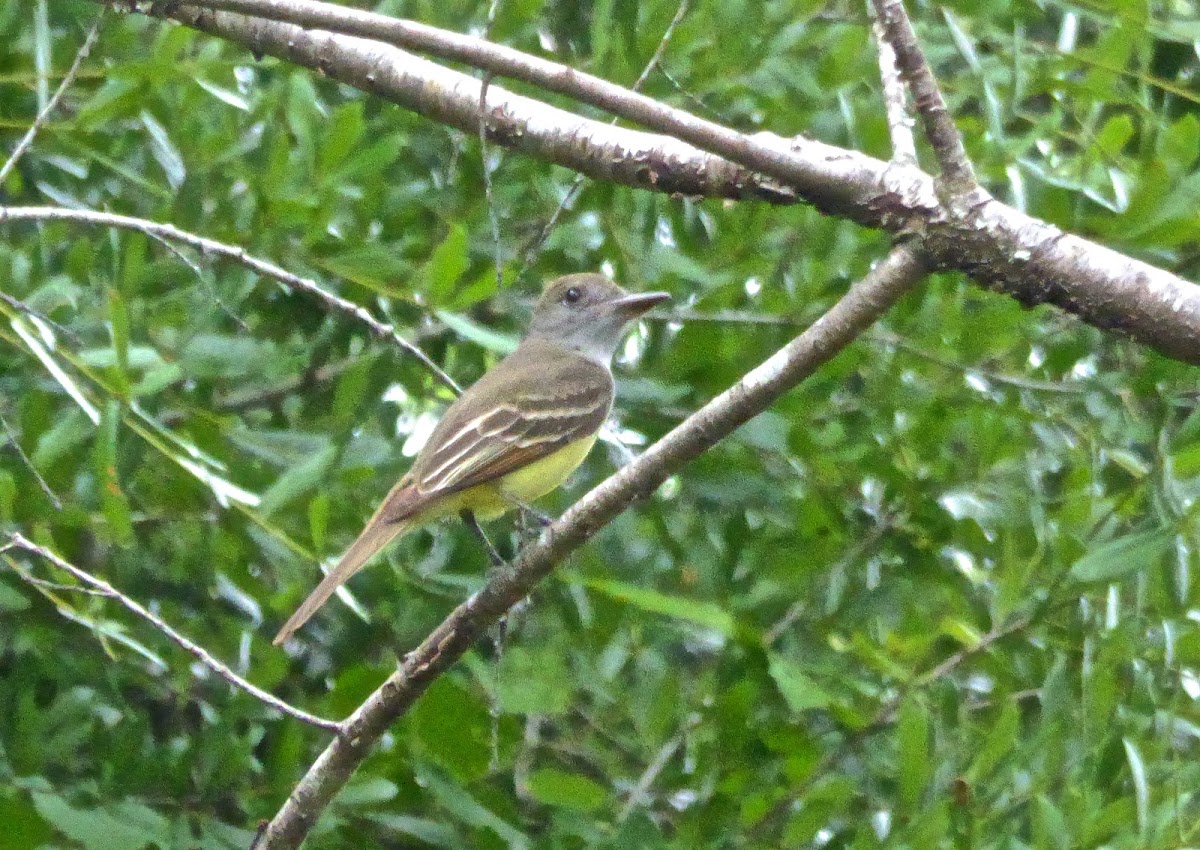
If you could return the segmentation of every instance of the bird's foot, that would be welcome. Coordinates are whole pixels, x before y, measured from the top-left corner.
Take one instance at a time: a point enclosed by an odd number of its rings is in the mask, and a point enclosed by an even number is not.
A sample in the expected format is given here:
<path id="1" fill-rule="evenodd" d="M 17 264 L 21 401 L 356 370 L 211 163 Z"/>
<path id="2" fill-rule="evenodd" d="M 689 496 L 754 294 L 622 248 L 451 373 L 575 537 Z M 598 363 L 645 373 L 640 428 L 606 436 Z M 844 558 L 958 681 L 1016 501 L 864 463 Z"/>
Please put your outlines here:
<path id="1" fill-rule="evenodd" d="M 492 543 L 478 522 L 473 512 L 469 510 L 463 510 L 460 515 L 466 525 L 483 545 L 488 553 L 493 569 L 509 568 L 508 562 L 503 557 Z"/>
<path id="2" fill-rule="evenodd" d="M 553 523 L 555 518 L 522 503 L 519 515 L 521 537 L 526 538 L 536 536 L 544 529 Z"/>

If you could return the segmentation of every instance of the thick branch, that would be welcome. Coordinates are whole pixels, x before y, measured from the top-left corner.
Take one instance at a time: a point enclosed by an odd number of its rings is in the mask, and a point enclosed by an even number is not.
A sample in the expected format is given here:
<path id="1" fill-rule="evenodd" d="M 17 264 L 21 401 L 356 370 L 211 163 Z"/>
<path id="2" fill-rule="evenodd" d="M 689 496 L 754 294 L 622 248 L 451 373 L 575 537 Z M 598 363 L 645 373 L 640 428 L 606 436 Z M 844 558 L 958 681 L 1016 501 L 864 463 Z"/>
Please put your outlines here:
<path id="1" fill-rule="evenodd" d="M 960 216 L 949 216 L 940 204 L 929 175 L 805 138 L 786 139 L 767 133 L 746 136 L 586 74 L 499 45 L 402 21 L 414 45 L 431 53 L 561 92 L 692 143 L 605 126 L 524 98 L 498 99 L 503 89 L 491 86 L 489 122 L 493 140 L 601 178 L 648 188 L 706 195 L 698 187 L 728 185 L 730 173 L 745 195 L 777 199 L 791 189 L 823 211 L 896 233 L 920 232 L 933 269 L 965 271 L 980 284 L 1011 296 L 1027 306 L 1053 304 L 1100 328 L 1120 331 L 1168 356 L 1188 363 L 1200 363 L 1200 288 L 1172 274 L 1061 230 L 987 196 Z M 181 5 L 170 12 L 174 19 L 261 52 L 285 58 L 444 122 L 473 131 L 478 127 L 479 82 L 381 44 L 230 13 L 211 13 Z M 371 15 L 306 0 L 207 0 L 316 19 L 331 27 L 340 14 Z M 751 183 L 747 168 L 785 182 L 785 189 L 768 190 L 769 183 Z M 703 154 L 697 148 L 715 153 L 746 168 Z"/>
<path id="2" fill-rule="evenodd" d="M 895 53 L 895 61 L 912 94 L 915 106 L 940 167 L 940 194 L 946 199 L 965 198 L 979 187 L 963 144 L 962 138 L 950 115 L 935 78 L 916 40 L 916 36 L 901 0 L 871 0 L 883 30 L 886 42 Z"/>
<path id="3" fill-rule="evenodd" d="M 511 571 L 497 577 L 452 612 L 417 648 L 406 656 L 400 668 L 345 721 L 342 735 L 328 746 L 294 790 L 267 829 L 260 847 L 264 850 L 298 847 L 325 807 L 353 773 L 382 733 L 407 710 L 432 682 L 459 659 L 498 617 L 526 596 L 555 566 L 636 500 L 647 497 L 676 470 L 720 441 L 767 407 L 849 344 L 917 282 L 927 272 L 923 261 L 912 247 L 898 247 L 828 312 L 803 333 L 671 431 L 637 458 L 583 497 L 546 530 L 538 541 L 522 550 Z"/>
<path id="4" fill-rule="evenodd" d="M 690 196 L 767 200 L 778 203 L 795 203 L 795 194 L 739 166 L 673 139 L 624 128 L 615 128 L 507 91 L 493 83 L 488 85 L 486 138 L 502 146 L 531 154 L 598 179 L 636 187 Z M 266 20 L 185 7 L 172 10 L 172 17 L 195 28 L 243 44 L 256 53 L 278 56 L 389 100 L 426 117 L 470 133 L 479 133 L 481 81 L 376 41 L 362 40 L 320 31 L 308 31 Z"/>
<path id="5" fill-rule="evenodd" d="M 174 629 L 160 617 L 129 597 L 116 590 L 112 585 L 63 559 L 53 552 L 32 542 L 19 533 L 12 533 L 4 549 L 18 548 L 40 557 L 72 576 L 86 587 L 102 596 L 117 601 L 128 610 L 148 622 L 225 681 L 279 712 L 324 730 L 336 733 L 342 729 L 338 722 L 319 717 L 294 707 L 247 681 L 213 656 L 209 652 Z M 18 575 L 27 580 L 33 580 L 18 570 Z"/>

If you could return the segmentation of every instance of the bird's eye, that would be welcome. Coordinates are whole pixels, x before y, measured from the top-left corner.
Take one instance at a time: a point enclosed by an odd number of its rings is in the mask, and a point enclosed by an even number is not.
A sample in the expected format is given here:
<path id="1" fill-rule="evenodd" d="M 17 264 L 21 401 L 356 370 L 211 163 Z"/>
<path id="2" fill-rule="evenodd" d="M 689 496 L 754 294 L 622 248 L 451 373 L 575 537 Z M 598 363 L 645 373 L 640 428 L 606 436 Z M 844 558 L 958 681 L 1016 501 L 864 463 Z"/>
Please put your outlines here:
<path id="1" fill-rule="evenodd" d="M 582 294 L 579 288 L 576 287 L 572 287 L 567 289 L 562 299 L 564 304 L 576 304 L 580 299 Z"/>

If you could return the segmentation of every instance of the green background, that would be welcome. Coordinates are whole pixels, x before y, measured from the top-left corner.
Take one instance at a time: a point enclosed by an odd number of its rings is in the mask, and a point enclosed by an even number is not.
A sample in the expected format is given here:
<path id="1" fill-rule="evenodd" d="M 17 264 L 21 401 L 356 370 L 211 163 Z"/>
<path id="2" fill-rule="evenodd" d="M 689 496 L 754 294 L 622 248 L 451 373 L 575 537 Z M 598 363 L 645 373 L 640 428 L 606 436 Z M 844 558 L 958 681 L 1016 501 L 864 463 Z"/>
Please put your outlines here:
<path id="1" fill-rule="evenodd" d="M 315 828 L 312 848 L 1180 847 L 1200 841 L 1197 530 L 1200 454 L 1194 370 L 1047 309 L 1029 310 L 947 274 L 930 279 L 831 364 L 598 534 L 513 616 L 501 660 L 487 641 L 431 689 L 368 759 Z M 228 261 L 172 250 L 142 235 L 64 223 L 0 224 L 0 289 L 56 321 L 54 358 L 99 413 L 96 425 L 41 363 L 0 307 L 0 530 L 19 530 L 138 599 L 259 685 L 318 715 L 344 717 L 485 574 L 485 554 L 456 524 L 409 536 L 350 585 L 371 621 L 332 603 L 285 652 L 269 645 L 276 628 L 316 581 L 315 560 L 344 548 L 411 458 L 411 442 L 451 398 L 413 358 L 351 320 Z M 674 198 L 589 181 L 525 273 L 524 253 L 574 179 L 571 172 L 489 147 L 506 286 L 498 292 L 478 141 L 299 69 L 142 16 L 109 15 L 83 73 L 0 191 L 3 203 L 80 206 L 172 223 L 279 263 L 386 317 L 464 385 L 477 378 L 518 334 L 543 279 L 606 266 L 629 289 L 669 289 L 682 321 L 646 320 L 618 361 L 617 419 L 634 446 L 660 436 L 811 322 L 888 250 L 886 237 L 803 208 Z M 328 739 L 234 690 L 110 600 L 23 582 L 12 570 L 63 583 L 49 565 L 10 551 L 0 570 L 0 819 L 4 848 L 245 848 Z M 1200 261 L 1197 9 L 1191 2 L 908 4 L 982 180 L 1000 198 L 1067 229 L 1190 277 Z M 644 91 L 742 130 L 799 133 L 885 158 L 890 154 L 874 51 L 862 3 L 694 1 Z M 678 8 L 673 2 L 501 2 L 492 38 L 631 85 Z M 83 0 L 0 0 L 0 144 L 9 152 L 70 63 L 99 7 Z M 382 2 L 377 9 L 466 33 L 485 24 L 481 3 Z M 558 511 L 614 470 L 622 454 L 603 444 L 545 509 Z M 15 439 L 63 503 L 58 511 L 12 447 Z M 255 507 L 222 496 L 223 480 L 262 497 Z M 499 521 L 492 536 L 511 546 L 512 523 Z"/>

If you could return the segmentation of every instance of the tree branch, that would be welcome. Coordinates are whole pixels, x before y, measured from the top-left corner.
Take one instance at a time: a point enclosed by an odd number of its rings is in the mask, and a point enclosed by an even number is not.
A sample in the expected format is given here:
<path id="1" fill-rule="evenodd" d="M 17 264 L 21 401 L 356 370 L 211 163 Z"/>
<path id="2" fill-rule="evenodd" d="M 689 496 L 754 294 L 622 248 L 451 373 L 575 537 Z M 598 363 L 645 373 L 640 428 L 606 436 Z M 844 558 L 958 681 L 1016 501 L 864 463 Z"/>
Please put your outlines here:
<path id="1" fill-rule="evenodd" d="M 913 119 L 908 107 L 907 94 L 896 63 L 896 53 L 886 38 L 883 27 L 877 15 L 871 14 L 872 32 L 876 43 L 886 115 L 892 146 L 891 161 L 899 166 L 917 168 L 919 165 L 913 132 Z"/>
<path id="2" fill-rule="evenodd" d="M 894 52 L 897 65 L 912 94 L 915 106 L 940 167 L 940 175 L 935 184 L 941 198 L 949 207 L 954 199 L 965 199 L 979 188 L 974 172 L 964 148 L 962 138 L 950 115 L 935 78 L 920 48 L 910 21 L 900 0 L 871 0 L 886 40 Z"/>
<path id="3" fill-rule="evenodd" d="M 32 143 L 40 128 L 54 111 L 65 92 L 69 89 L 96 40 L 104 17 L 104 8 L 87 34 L 72 63 L 53 95 L 36 117 L 27 131 L 15 147 L 12 153 L 0 168 L 0 185 L 2 185 L 10 172 Z"/>
<path id="4" fill-rule="evenodd" d="M 0 413 L 0 430 L 12 446 L 25 467 L 29 470 L 43 492 L 49 499 L 55 510 L 62 510 L 62 504 L 61 500 L 35 466 L 18 441 L 17 436 L 4 417 Z"/>
<path id="5" fill-rule="evenodd" d="M 1009 295 L 1026 306 L 1052 304 L 1101 329 L 1120 331 L 1168 356 L 1189 363 L 1200 363 L 1200 288 L 1175 275 L 1064 231 L 986 196 L 955 217 L 940 204 L 930 175 L 801 137 L 786 139 L 766 132 L 748 136 L 564 66 L 459 34 L 309 0 L 194 0 L 295 18 L 328 29 L 342 23 L 365 33 L 385 22 L 397 41 L 403 37 L 427 52 L 555 90 L 689 142 L 615 128 L 508 93 L 494 84 L 489 90 L 491 140 L 600 178 L 648 189 L 717 197 L 752 197 L 779 202 L 792 199 L 792 190 L 822 211 L 896 233 L 921 233 L 932 270 L 962 270 L 983 286 Z M 227 12 L 212 12 L 181 4 L 169 8 L 170 17 L 195 28 L 240 43 L 257 53 L 279 56 L 458 128 L 477 131 L 479 82 L 383 44 Z M 752 177 L 756 171 L 776 181 Z"/>
<path id="6" fill-rule="evenodd" d="M 635 130 L 612 127 L 513 93 L 493 84 L 488 87 L 487 137 L 491 141 L 584 173 L 593 178 L 646 189 L 691 196 L 766 200 L 778 203 L 795 203 L 795 193 L 746 169 L 677 140 Z M 327 31 L 310 31 L 269 20 L 181 5 L 168 10 L 169 17 L 191 27 L 244 45 L 256 53 L 278 56 L 384 98 L 431 119 L 475 135 L 479 130 L 481 81 L 388 46 L 382 40 L 350 38 Z M 331 5 L 329 10 L 391 21 L 395 19 Z M 500 72 L 484 63 L 466 63 L 499 76 Z M 324 10 L 325 4 L 309 4 Z"/>
<path id="7" fill-rule="evenodd" d="M 340 734 L 342 726 L 338 722 L 319 717 L 292 706 L 244 679 L 202 647 L 188 639 L 169 625 L 160 617 L 117 590 L 107 582 L 68 562 L 53 552 L 32 542 L 19 533 L 9 535 L 9 544 L 1 549 L 18 548 L 40 557 L 66 572 L 100 595 L 114 600 L 139 617 L 148 622 L 225 681 L 281 713 L 326 731 Z M 18 569 L 15 574 L 26 580 L 33 580 Z"/>
<path id="8" fill-rule="evenodd" d="M 248 254 L 244 248 L 220 242 L 182 230 L 172 225 L 124 215 L 58 207 L 0 207 L 0 225 L 10 221 L 37 221 L 56 220 L 137 231 L 156 239 L 186 244 L 205 254 L 214 254 L 234 261 L 262 276 L 276 280 L 293 290 L 299 290 L 315 297 L 332 310 L 346 315 L 365 325 L 375 337 L 392 341 L 417 359 L 440 381 L 457 394 L 462 390 L 455 381 L 414 344 L 400 336 L 391 325 L 379 321 L 366 309 L 326 290 L 314 280 L 296 275 L 276 265 Z"/>
<path id="9" fill-rule="evenodd" d="M 344 734 L 329 745 L 298 784 L 266 830 L 261 847 L 265 850 L 297 848 L 326 806 L 366 756 L 374 743 L 397 718 L 403 715 L 434 680 L 453 665 L 495 621 L 530 592 L 555 566 L 636 500 L 646 498 L 669 476 L 766 408 L 849 344 L 926 274 L 926 267 L 915 247 L 898 246 L 825 315 L 779 351 L 662 438 L 633 461 L 581 498 L 544 532 L 539 540 L 523 549 L 509 571 L 499 575 L 454 610 L 416 649 L 406 655 L 399 669 L 359 706 L 343 725 Z"/>

